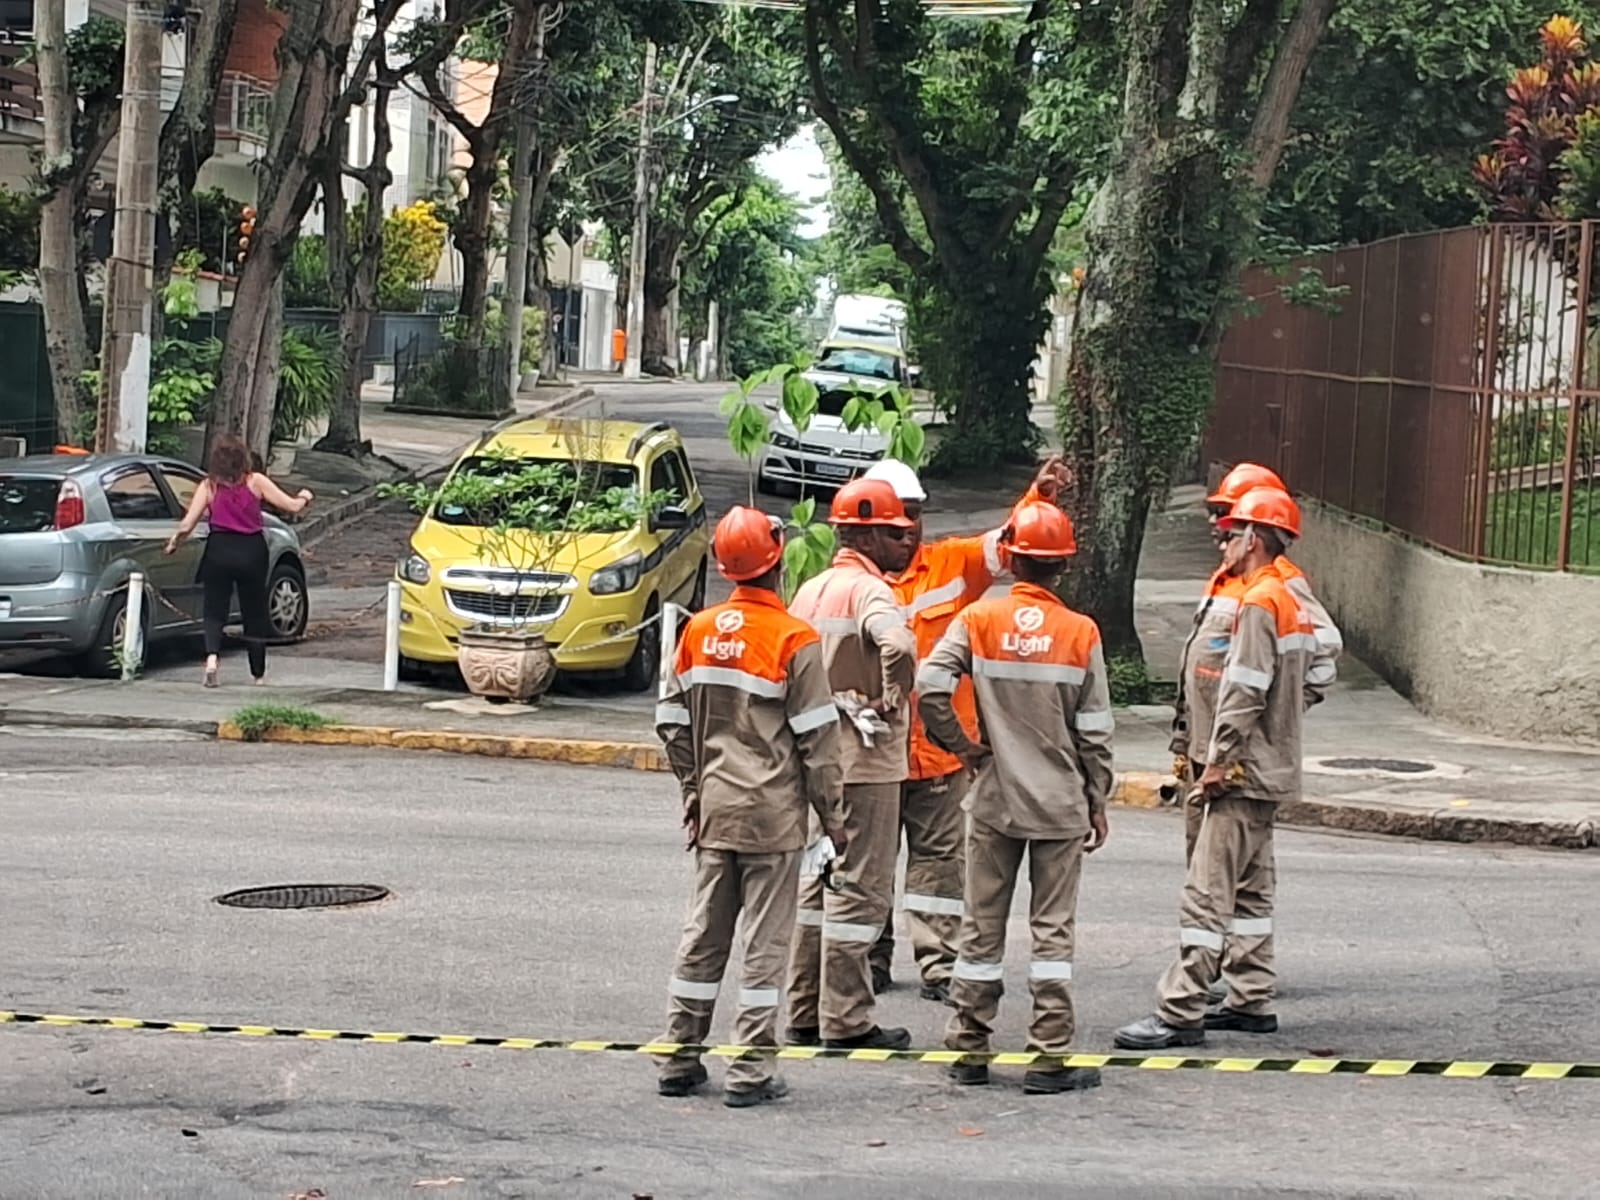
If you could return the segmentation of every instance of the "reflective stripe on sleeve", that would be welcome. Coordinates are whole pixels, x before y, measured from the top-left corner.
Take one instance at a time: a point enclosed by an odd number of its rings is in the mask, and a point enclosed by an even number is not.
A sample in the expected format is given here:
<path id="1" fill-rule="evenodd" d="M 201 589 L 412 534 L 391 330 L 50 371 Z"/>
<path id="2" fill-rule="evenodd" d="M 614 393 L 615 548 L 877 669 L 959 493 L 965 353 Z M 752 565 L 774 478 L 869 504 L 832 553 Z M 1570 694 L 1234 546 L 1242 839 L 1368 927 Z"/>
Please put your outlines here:
<path id="1" fill-rule="evenodd" d="M 964 579 L 959 578 L 914 597 L 909 604 L 902 606 L 902 612 L 908 620 L 932 607 L 959 599 L 965 590 L 966 584 Z"/>
<path id="2" fill-rule="evenodd" d="M 1265 692 L 1271 687 L 1272 676 L 1265 672 L 1235 664 L 1228 667 L 1224 675 L 1224 679 L 1256 690 Z"/>
<path id="3" fill-rule="evenodd" d="M 720 988 L 719 982 L 692 981 L 674 977 L 669 982 L 669 993 L 673 996 L 685 999 L 711 1001 L 717 998 Z"/>
<path id="4" fill-rule="evenodd" d="M 823 920 L 822 925 L 823 938 L 833 941 L 842 942 L 875 944 L 883 931 L 883 926 L 829 921 Z"/>
<path id="5" fill-rule="evenodd" d="M 995 982 L 1003 979 L 1003 965 L 999 963 L 980 963 L 958 958 L 953 969 L 953 977 L 976 982 Z"/>
<path id="6" fill-rule="evenodd" d="M 1045 662 L 1024 662 L 1008 660 L 997 660 L 974 656 L 972 663 L 973 676 L 982 676 L 993 679 L 1063 684 L 1081 684 L 1087 676 L 1084 667 Z"/>
<path id="7" fill-rule="evenodd" d="M 917 912 L 933 915 L 965 916 L 965 906 L 961 899 L 906 892 L 904 896 L 902 908 L 906 911 Z"/>
<path id="8" fill-rule="evenodd" d="M 1197 928 L 1183 927 L 1180 931 L 1180 946 L 1194 946 L 1218 952 L 1222 951 L 1224 943 L 1223 934 L 1216 932 Z"/>
<path id="9" fill-rule="evenodd" d="M 924 666 L 918 674 L 917 683 L 918 690 L 924 692 L 955 692 L 960 679 L 955 673 L 936 666 Z"/>
<path id="10" fill-rule="evenodd" d="M 1314 654 L 1319 652 L 1321 645 L 1313 633 L 1297 633 L 1280 636 L 1277 640 L 1277 648 L 1280 655 L 1294 651 L 1301 650 Z"/>
<path id="11" fill-rule="evenodd" d="M 1109 710 L 1094 711 L 1077 713 L 1074 718 L 1074 727 L 1081 732 L 1113 732 L 1115 725 L 1114 714 Z"/>
<path id="12" fill-rule="evenodd" d="M 837 636 L 855 636 L 859 630 L 855 619 L 848 617 L 824 617 L 812 622 L 819 633 Z"/>
<path id="13" fill-rule="evenodd" d="M 877 617 L 867 624 L 866 629 L 867 634 L 875 641 L 881 640 L 885 632 L 904 627 L 904 623 L 902 619 L 885 614 Z"/>
<path id="14" fill-rule="evenodd" d="M 1034 980 L 1071 980 L 1073 965 L 1070 961 L 1033 960 L 1030 965 L 1030 978 Z"/>
<path id="15" fill-rule="evenodd" d="M 1246 918 L 1236 918 L 1232 920 L 1229 931 L 1236 935 L 1253 937 L 1270 935 L 1273 931 L 1272 917 Z"/>
<path id="16" fill-rule="evenodd" d="M 801 735 L 834 723 L 838 720 L 839 712 L 836 706 L 831 702 L 805 711 L 790 717 L 788 722 L 793 733 Z"/>
<path id="17" fill-rule="evenodd" d="M 752 1009 L 776 1008 L 780 1000 L 780 990 L 776 987 L 748 988 L 743 986 L 738 993 L 738 1003 L 741 1008 Z"/>
<path id="18" fill-rule="evenodd" d="M 1337 669 L 1331 662 L 1319 662 L 1311 666 L 1306 673 L 1306 682 L 1315 687 L 1324 687 L 1329 686 L 1337 680 Z"/>
<path id="19" fill-rule="evenodd" d="M 697 666 L 681 673 L 681 678 L 685 686 L 720 686 L 734 688 L 763 698 L 781 698 L 786 692 L 786 682 L 767 679 L 749 672 L 729 667 Z"/>
<path id="20" fill-rule="evenodd" d="M 1237 598 L 1224 596 L 1211 596 L 1201 601 L 1201 609 L 1222 616 L 1233 616 L 1237 614 L 1239 609 L 1239 602 Z"/>
<path id="21" fill-rule="evenodd" d="M 808 927 L 821 928 L 824 923 L 824 913 L 822 909 L 800 908 L 797 913 L 797 925 L 801 927 Z"/>
<path id="22" fill-rule="evenodd" d="M 686 726 L 691 723 L 689 710 L 686 706 L 663 702 L 657 704 L 655 712 L 655 720 L 658 725 L 681 725 Z"/>
<path id="23" fill-rule="evenodd" d="M 1316 629 L 1315 634 L 1316 639 L 1320 646 L 1329 651 L 1338 652 L 1343 649 L 1342 635 L 1339 630 L 1330 626 L 1326 626 Z"/>

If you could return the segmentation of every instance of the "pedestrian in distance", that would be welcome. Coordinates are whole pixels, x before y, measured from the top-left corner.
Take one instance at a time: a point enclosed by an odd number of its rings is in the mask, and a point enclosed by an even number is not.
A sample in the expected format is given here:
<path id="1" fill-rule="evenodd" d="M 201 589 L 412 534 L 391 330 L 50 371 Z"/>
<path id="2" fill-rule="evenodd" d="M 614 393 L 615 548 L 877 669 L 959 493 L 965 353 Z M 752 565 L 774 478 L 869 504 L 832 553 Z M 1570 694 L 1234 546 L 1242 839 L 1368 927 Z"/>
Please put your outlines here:
<path id="1" fill-rule="evenodd" d="M 1215 715 L 1198 782 L 1203 810 L 1180 904 L 1179 956 L 1159 982 L 1157 1012 L 1116 1031 L 1118 1047 L 1145 1050 L 1204 1044 L 1207 1029 L 1260 1033 L 1277 1031 L 1273 906 L 1275 887 L 1273 836 L 1277 803 L 1299 798 L 1301 786 L 1301 727 L 1307 674 L 1320 646 L 1308 616 L 1291 593 L 1275 561 L 1300 529 L 1300 512 L 1291 497 L 1278 489 L 1256 488 L 1243 495 L 1218 525 L 1227 537 L 1223 564 L 1244 583 L 1216 698 Z M 1218 976 L 1228 936 L 1236 940 L 1227 978 L 1228 994 L 1221 1008 L 1206 1012 L 1209 987 Z"/>
<path id="2" fill-rule="evenodd" d="M 1186 864 L 1192 857 L 1204 808 L 1198 782 L 1204 768 L 1222 674 L 1245 585 L 1243 579 L 1220 564 L 1208 582 L 1180 659 L 1171 748 L 1185 817 Z M 1307 673 L 1306 706 L 1320 702 L 1336 678 L 1336 660 L 1342 648 L 1341 634 L 1312 590 L 1308 577 L 1282 554 L 1274 562 L 1296 600 L 1303 606 L 1318 638 L 1319 648 Z M 1266 467 L 1246 462 L 1231 468 L 1205 502 L 1214 540 L 1220 552 L 1231 536 L 1219 525 L 1245 493 L 1259 486 L 1286 492 L 1280 478 Z M 1222 964 L 1223 976 L 1227 975 L 1240 940 L 1230 932 Z M 1219 977 L 1207 992 L 1213 1003 L 1226 1000 L 1227 984 Z"/>
<path id="3" fill-rule="evenodd" d="M 919 704 L 929 735 L 976 774 L 965 803 L 970 814 L 963 921 L 951 995 L 955 1009 L 946 1036 L 947 1049 L 988 1054 L 1003 986 L 1003 958 L 1009 913 L 1023 863 L 1028 864 L 1032 957 L 1028 971 L 1033 1002 L 1027 1049 L 1048 1055 L 1070 1054 L 1076 1019 L 1071 990 L 1077 899 L 1084 856 L 1103 846 L 1108 834 L 1106 808 L 1114 781 L 1112 759 L 1113 718 L 1100 634 L 1093 620 L 1068 608 L 1051 589 L 1076 547 L 1070 518 L 1053 504 L 1038 502 L 1019 509 L 1006 535 L 1016 581 L 1007 597 L 978 601 L 959 614 L 917 675 Z M 1037 1064 L 1024 1077 L 1024 1091 L 1037 1094 L 1076 1091 L 1100 1085 L 1099 1070 Z M 973 679 L 981 741 L 970 738 L 952 700 L 960 679 Z M 963 1060 L 947 1068 L 952 1080 L 968 1086 L 989 1083 L 987 1062 Z"/>
<path id="4" fill-rule="evenodd" d="M 166 542 L 165 553 L 171 556 L 203 519 L 210 525 L 199 570 L 203 593 L 202 615 L 206 657 L 203 686 L 216 688 L 224 630 L 237 592 L 252 679 L 259 686 L 266 681 L 266 641 L 271 635 L 268 601 L 268 548 L 263 529 L 263 502 L 291 514 L 302 512 L 314 497 L 311 491 L 303 488 L 290 497 L 264 473 L 252 469 L 252 456 L 242 440 L 226 433 L 214 439 L 207 460 L 208 473 L 195 492 L 175 534 Z"/>
<path id="5" fill-rule="evenodd" d="M 915 677 L 916 645 L 887 578 L 905 569 L 910 560 L 912 523 L 890 484 L 859 479 L 838 490 L 829 514 L 841 544 L 832 566 L 800 587 L 789 609 L 820 632 L 830 688 L 843 709 L 844 822 L 850 848 L 834 873 L 835 888 L 825 888 L 820 878 L 807 878 L 801 888 L 798 930 L 789 975 L 789 1043 L 840 1048 L 908 1049 L 911 1035 L 903 1028 L 881 1029 L 876 1022 L 869 954 L 892 910 L 899 839 L 899 796 L 907 775 L 911 693 Z"/>
<path id="6" fill-rule="evenodd" d="M 905 882 L 902 905 L 918 969 L 921 998 L 948 1004 L 951 973 L 957 954 L 961 918 L 965 829 L 962 807 L 968 776 L 959 760 L 931 742 L 913 703 L 907 778 L 900 799 L 900 825 L 906 849 Z M 931 542 L 923 540 L 923 510 L 928 496 L 915 470 L 901 461 L 886 459 L 869 469 L 863 478 L 882 480 L 894 488 L 912 522 L 912 553 L 908 568 L 889 579 L 916 641 L 919 662 L 932 653 L 957 613 L 984 596 L 1005 568 L 1000 543 L 1003 525 L 982 535 L 950 537 Z M 1070 476 L 1060 456 L 1052 456 L 1041 468 L 1017 508 L 1039 500 L 1054 501 Z M 892 911 L 871 954 L 874 991 L 880 993 L 891 987 L 895 921 Z M 955 709 L 970 734 L 977 733 L 971 680 L 963 680 L 954 697 Z"/>
<path id="7" fill-rule="evenodd" d="M 723 517 L 713 534 L 719 571 L 736 585 L 729 601 L 691 616 L 681 635 L 665 692 L 657 710 L 657 727 L 683 795 L 683 826 L 695 860 L 693 889 L 672 979 L 666 1042 L 704 1044 L 741 915 L 744 938 L 735 1035 L 741 1045 L 776 1048 L 781 989 L 792 945 L 808 809 L 841 853 L 849 846 L 843 811 L 839 722 L 817 632 L 785 610 L 779 594 L 782 552 L 781 526 L 754 508 L 736 507 Z M 726 1073 L 725 1104 L 740 1109 L 780 1098 L 788 1091 L 767 1057 L 733 1059 Z M 686 1096 L 708 1081 L 708 1073 L 696 1054 L 659 1057 L 659 1094 Z"/>

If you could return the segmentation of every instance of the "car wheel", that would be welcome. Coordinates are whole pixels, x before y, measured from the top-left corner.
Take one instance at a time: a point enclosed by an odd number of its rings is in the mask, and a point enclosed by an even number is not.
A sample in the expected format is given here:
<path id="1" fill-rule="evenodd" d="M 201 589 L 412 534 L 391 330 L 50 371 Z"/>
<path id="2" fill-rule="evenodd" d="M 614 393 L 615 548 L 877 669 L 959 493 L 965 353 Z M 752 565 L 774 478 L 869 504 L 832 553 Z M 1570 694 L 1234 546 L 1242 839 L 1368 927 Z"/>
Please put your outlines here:
<path id="1" fill-rule="evenodd" d="M 113 597 L 103 617 L 99 630 L 91 647 L 80 656 L 80 668 L 83 674 L 98 678 L 114 679 L 122 676 L 122 647 L 127 625 L 127 591 L 122 589 Z M 142 614 L 140 648 L 141 665 L 148 661 L 150 646 L 150 626 L 149 611 L 147 607 Z"/>
<path id="2" fill-rule="evenodd" d="M 702 559 L 699 567 L 695 586 L 687 606 L 691 612 L 697 612 L 703 609 L 706 605 L 709 568 L 709 559 Z"/>
<path id="3" fill-rule="evenodd" d="M 281 560 L 273 571 L 268 584 L 268 613 L 272 637 L 275 642 L 291 642 L 299 640 L 305 633 L 309 617 L 309 599 L 303 571 L 292 563 Z"/>
<path id="4" fill-rule="evenodd" d="M 660 659 L 660 631 L 656 624 L 651 623 L 641 630 L 634 652 L 623 669 L 623 682 L 626 689 L 632 692 L 643 692 L 656 687 L 659 681 Z M 653 596 L 647 606 L 645 616 L 646 621 L 660 613 L 659 601 Z"/>
<path id="5" fill-rule="evenodd" d="M 400 681 L 415 683 L 427 683 L 434 682 L 436 677 L 434 671 L 430 670 L 428 665 L 420 661 L 409 657 L 401 656 L 398 662 L 398 677 Z"/>

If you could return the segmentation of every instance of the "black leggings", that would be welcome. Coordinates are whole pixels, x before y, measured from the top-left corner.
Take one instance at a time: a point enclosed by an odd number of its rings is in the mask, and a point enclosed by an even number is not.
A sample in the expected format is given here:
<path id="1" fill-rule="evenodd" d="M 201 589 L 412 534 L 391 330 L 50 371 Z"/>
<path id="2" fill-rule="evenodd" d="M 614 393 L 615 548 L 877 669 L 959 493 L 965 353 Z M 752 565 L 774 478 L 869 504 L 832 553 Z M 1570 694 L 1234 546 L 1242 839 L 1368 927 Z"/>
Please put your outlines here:
<path id="1" fill-rule="evenodd" d="M 233 593 L 237 589 L 252 677 L 258 679 L 264 676 L 266 668 L 265 640 L 271 635 L 267 589 L 268 553 L 266 539 L 262 533 L 244 534 L 212 529 L 199 567 L 203 589 L 203 621 L 206 654 L 215 655 L 221 652 L 224 626 L 229 618 Z"/>

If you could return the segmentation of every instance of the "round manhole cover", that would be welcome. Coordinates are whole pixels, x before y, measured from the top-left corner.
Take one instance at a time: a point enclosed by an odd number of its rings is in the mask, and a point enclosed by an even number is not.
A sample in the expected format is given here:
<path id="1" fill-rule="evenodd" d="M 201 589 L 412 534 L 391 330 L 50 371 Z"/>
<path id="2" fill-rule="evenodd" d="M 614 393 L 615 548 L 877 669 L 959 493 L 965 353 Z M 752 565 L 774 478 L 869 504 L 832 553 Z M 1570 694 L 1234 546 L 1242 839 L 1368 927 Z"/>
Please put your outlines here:
<path id="1" fill-rule="evenodd" d="M 240 889 L 217 896 L 214 900 L 224 906 L 255 909 L 312 909 L 361 905 L 382 900 L 390 894 L 388 889 L 377 885 L 363 884 L 294 884 Z"/>
<path id="2" fill-rule="evenodd" d="M 1426 773 L 1435 770 L 1434 764 L 1412 760 L 1353 757 L 1349 758 L 1335 758 L 1321 760 L 1321 765 L 1334 770 L 1365 771 L 1381 771 L 1408 774 Z"/>

